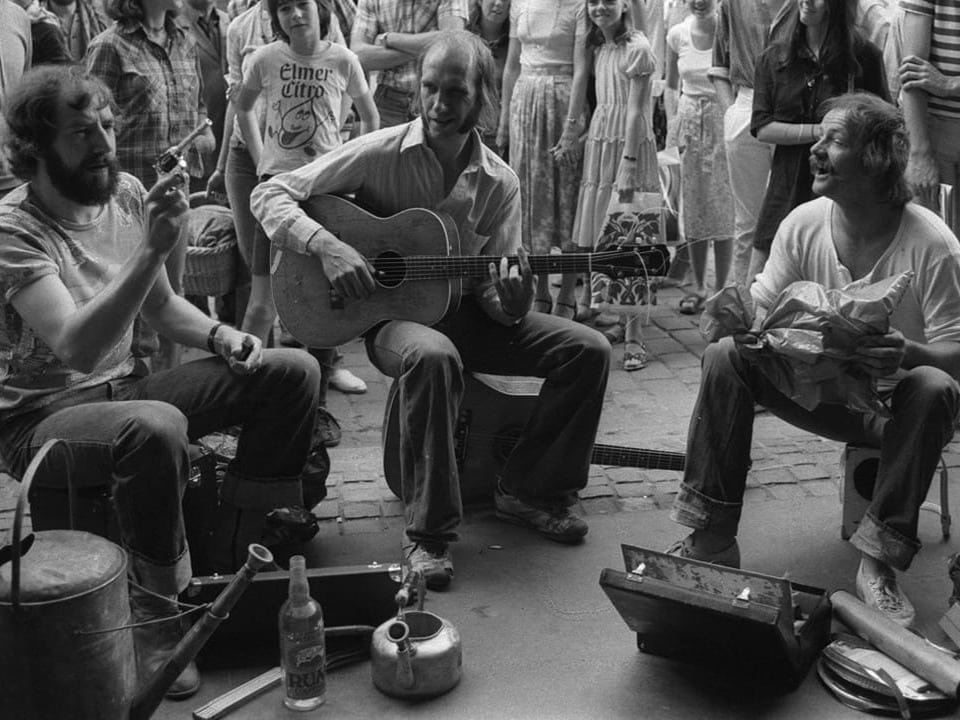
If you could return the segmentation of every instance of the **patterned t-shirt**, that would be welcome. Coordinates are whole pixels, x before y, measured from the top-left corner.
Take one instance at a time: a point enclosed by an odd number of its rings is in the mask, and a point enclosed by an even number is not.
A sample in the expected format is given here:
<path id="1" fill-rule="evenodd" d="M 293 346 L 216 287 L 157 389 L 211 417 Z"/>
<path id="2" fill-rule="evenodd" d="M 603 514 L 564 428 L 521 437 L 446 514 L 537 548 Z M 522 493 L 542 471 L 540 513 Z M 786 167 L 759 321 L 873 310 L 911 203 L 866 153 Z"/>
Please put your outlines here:
<path id="1" fill-rule="evenodd" d="M 11 301 L 21 289 L 47 275 L 58 275 L 79 309 L 100 294 L 145 237 L 144 189 L 138 179 L 121 172 L 117 193 L 94 221 L 84 225 L 70 224 L 54 217 L 40 205 L 27 183 L 11 192 L 0 204 L 0 419 L 42 407 L 71 393 L 131 374 L 135 368 L 131 352 L 132 324 L 116 344 L 91 373 L 80 372 L 65 365 L 19 316 Z"/>
<path id="2" fill-rule="evenodd" d="M 341 144 L 339 123 L 344 96 L 358 98 L 370 91 L 357 55 L 344 47 L 327 42 L 316 55 L 306 56 L 295 53 L 285 41 L 275 41 L 255 51 L 244 74 L 244 88 L 259 91 L 264 100 L 265 124 L 263 135 L 263 150 L 258 171 L 258 175 L 273 175 L 298 168 Z"/>
<path id="3" fill-rule="evenodd" d="M 932 25 L 929 60 L 945 76 L 960 76 L 960 2 L 956 0 L 900 0 L 901 10 L 931 17 Z M 960 119 L 960 98 L 944 98 L 929 94 L 928 109 L 931 115 L 943 118 Z"/>

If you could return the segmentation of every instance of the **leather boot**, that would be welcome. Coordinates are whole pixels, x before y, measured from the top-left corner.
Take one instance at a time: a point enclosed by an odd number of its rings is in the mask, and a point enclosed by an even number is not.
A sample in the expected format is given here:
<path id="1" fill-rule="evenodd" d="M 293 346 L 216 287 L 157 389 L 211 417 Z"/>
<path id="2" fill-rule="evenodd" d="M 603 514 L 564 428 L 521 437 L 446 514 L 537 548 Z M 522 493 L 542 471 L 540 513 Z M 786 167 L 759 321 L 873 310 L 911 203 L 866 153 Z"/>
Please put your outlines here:
<path id="1" fill-rule="evenodd" d="M 241 568 L 247 557 L 247 548 L 252 543 L 260 543 L 262 537 L 269 508 L 242 509 L 221 500 L 209 551 L 209 557 L 215 572 L 222 574 L 234 574 Z"/>
<path id="2" fill-rule="evenodd" d="M 130 602 L 133 623 L 138 623 L 166 618 L 166 620 L 134 628 L 134 639 L 137 661 L 138 677 L 140 686 L 161 667 L 185 633 L 183 618 L 176 617 L 178 610 L 175 596 L 157 597 L 131 585 L 130 590 Z M 200 678 L 196 664 L 191 660 L 165 693 L 166 697 L 172 699 L 185 699 L 195 694 L 200 687 Z"/>

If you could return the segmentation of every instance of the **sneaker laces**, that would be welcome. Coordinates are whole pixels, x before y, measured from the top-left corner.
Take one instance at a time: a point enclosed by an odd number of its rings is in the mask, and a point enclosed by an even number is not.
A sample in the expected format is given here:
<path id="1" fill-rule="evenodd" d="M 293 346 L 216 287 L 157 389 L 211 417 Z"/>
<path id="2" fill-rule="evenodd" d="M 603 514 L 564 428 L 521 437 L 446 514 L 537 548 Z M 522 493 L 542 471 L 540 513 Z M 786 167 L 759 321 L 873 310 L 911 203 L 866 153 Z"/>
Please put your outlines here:
<path id="1" fill-rule="evenodd" d="M 897 584 L 895 578 L 883 575 L 881 575 L 873 579 L 868 580 L 868 585 L 875 600 L 876 600 L 877 608 L 883 612 L 896 613 L 902 612 L 904 608 L 902 599 L 897 591 Z"/>

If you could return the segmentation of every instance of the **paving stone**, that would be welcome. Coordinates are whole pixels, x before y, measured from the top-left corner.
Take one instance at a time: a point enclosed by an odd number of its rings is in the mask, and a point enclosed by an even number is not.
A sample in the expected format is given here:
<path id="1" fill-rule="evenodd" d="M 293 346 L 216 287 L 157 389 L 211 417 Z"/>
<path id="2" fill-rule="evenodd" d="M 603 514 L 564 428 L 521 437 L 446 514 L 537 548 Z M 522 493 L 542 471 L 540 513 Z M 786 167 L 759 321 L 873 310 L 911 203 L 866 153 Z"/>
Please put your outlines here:
<path id="1" fill-rule="evenodd" d="M 775 500 L 801 500 L 805 498 L 806 494 L 801 485 L 791 484 L 771 484 L 764 487 Z"/>
<path id="2" fill-rule="evenodd" d="M 767 501 L 772 497 L 766 487 L 747 487 L 744 494 L 743 501 L 745 505 L 748 504 Z"/>
<path id="3" fill-rule="evenodd" d="M 611 497 L 603 497 L 599 498 L 589 498 L 581 500 L 580 504 L 586 514 L 608 514 L 616 512 L 620 507 L 620 501 Z"/>
<path id="4" fill-rule="evenodd" d="M 342 513 L 345 520 L 349 520 L 361 518 L 371 518 L 380 516 L 380 507 L 378 502 L 348 502 L 343 504 Z"/>
<path id="5" fill-rule="evenodd" d="M 822 466 L 814 464 L 799 464 L 791 467 L 790 470 L 792 474 L 797 480 L 802 481 L 830 478 L 834 475 L 831 470 Z"/>
<path id="6" fill-rule="evenodd" d="M 614 490 L 609 485 L 600 485 L 588 486 L 579 491 L 579 495 L 582 501 L 584 499 L 610 497 L 615 495 Z"/>
<path id="7" fill-rule="evenodd" d="M 320 520 L 332 520 L 340 516 L 340 512 L 339 503 L 328 498 L 320 502 L 312 509 L 312 513 L 317 516 Z"/>
<path id="8" fill-rule="evenodd" d="M 344 523 L 343 535 L 351 535 L 371 533 L 379 533 L 383 532 L 385 528 L 383 523 L 377 518 L 363 518 Z"/>
<path id="9" fill-rule="evenodd" d="M 791 483 L 796 481 L 789 469 L 783 466 L 779 466 L 750 472 L 748 476 L 755 484 L 762 485 L 767 485 Z"/>
<path id="10" fill-rule="evenodd" d="M 342 535 L 343 524 L 332 520 L 320 522 L 318 532 L 315 537 L 319 539 L 337 537 Z"/>
<path id="11" fill-rule="evenodd" d="M 383 491 L 373 482 L 366 482 L 362 483 L 357 483 L 344 486 L 342 493 L 344 502 L 371 501 L 379 501 L 383 495 Z"/>
<path id="12" fill-rule="evenodd" d="M 803 488 L 809 495 L 817 497 L 839 496 L 839 487 L 836 482 L 828 480 L 812 480 L 801 483 Z"/>
<path id="13" fill-rule="evenodd" d="M 654 494 L 652 485 L 645 483 L 623 483 L 615 485 L 615 492 L 618 497 L 623 498 L 652 498 Z"/>
<path id="14" fill-rule="evenodd" d="M 628 512 L 639 512 L 658 509 L 657 503 L 653 497 L 626 497 L 621 500 L 621 510 Z"/>

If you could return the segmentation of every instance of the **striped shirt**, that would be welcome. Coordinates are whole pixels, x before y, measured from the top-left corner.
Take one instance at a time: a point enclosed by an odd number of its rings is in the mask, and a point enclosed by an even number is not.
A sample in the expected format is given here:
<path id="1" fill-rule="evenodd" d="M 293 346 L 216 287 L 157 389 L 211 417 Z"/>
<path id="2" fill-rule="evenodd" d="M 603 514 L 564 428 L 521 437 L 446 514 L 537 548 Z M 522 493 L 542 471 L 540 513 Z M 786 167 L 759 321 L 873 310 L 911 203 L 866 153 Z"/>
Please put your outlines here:
<path id="1" fill-rule="evenodd" d="M 932 24 L 929 61 L 945 76 L 960 76 L 960 2 L 956 0 L 900 0 L 901 10 L 930 17 Z M 956 119 L 960 117 L 960 98 L 943 98 L 930 94 L 928 100 L 928 110 L 931 116 Z"/>
<path id="2" fill-rule="evenodd" d="M 469 18 L 468 0 L 359 0 L 353 27 L 354 37 L 358 37 L 369 44 L 373 44 L 379 34 L 387 32 L 418 34 L 438 30 L 439 19 L 446 17 L 462 17 L 465 26 Z M 408 62 L 379 72 L 378 83 L 389 87 L 408 92 L 415 90 L 417 79 L 416 60 L 412 59 Z"/>

